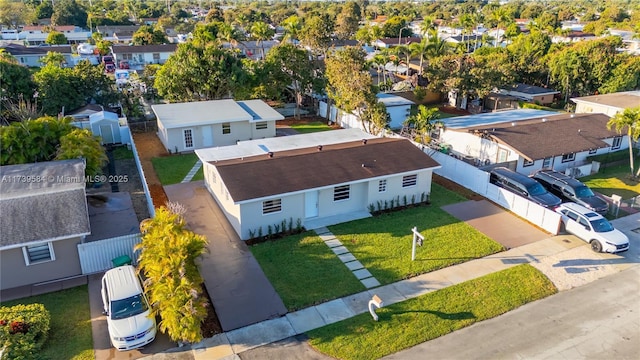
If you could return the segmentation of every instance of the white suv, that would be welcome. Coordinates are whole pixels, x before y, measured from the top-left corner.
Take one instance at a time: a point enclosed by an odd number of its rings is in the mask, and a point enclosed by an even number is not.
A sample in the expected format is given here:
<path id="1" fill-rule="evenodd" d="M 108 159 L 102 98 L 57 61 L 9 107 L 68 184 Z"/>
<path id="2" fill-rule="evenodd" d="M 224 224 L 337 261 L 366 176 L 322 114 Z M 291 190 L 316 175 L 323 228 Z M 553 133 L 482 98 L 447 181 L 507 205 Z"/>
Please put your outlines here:
<path id="1" fill-rule="evenodd" d="M 615 253 L 625 251 L 629 249 L 629 240 L 627 236 L 613 227 L 609 221 L 601 215 L 578 204 L 570 202 L 561 204 L 555 210 L 562 215 L 562 222 L 566 231 L 582 239 L 590 244 L 593 251 L 600 252 Z"/>
<path id="2" fill-rule="evenodd" d="M 127 265 L 114 268 L 106 272 L 102 279 L 102 297 L 104 309 L 104 313 L 107 317 L 108 331 L 112 345 L 119 350 L 129 350 L 141 347 L 152 342 L 155 338 L 156 332 L 156 326 L 155 319 L 151 316 L 148 302 L 143 292 L 141 284 L 133 266 Z"/>

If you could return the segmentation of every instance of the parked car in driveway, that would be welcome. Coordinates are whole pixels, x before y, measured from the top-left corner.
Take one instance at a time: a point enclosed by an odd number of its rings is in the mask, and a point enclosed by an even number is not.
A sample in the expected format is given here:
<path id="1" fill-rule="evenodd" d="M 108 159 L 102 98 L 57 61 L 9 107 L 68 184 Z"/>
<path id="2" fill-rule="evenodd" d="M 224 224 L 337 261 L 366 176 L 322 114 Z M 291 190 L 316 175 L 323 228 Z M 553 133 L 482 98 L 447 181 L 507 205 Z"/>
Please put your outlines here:
<path id="1" fill-rule="evenodd" d="M 490 171 L 490 183 L 503 188 L 545 207 L 552 209 L 562 203 L 561 199 L 547 191 L 539 182 L 527 176 L 513 171 L 504 167 L 497 167 Z"/>
<path id="2" fill-rule="evenodd" d="M 588 186 L 574 178 L 557 171 L 547 169 L 543 169 L 535 172 L 532 177 L 542 184 L 550 192 L 566 201 L 571 201 L 579 204 L 593 211 L 606 215 L 609 209 L 608 203 L 596 195 Z"/>
<path id="3" fill-rule="evenodd" d="M 629 250 L 629 240 L 627 236 L 620 231 L 614 228 L 612 224 L 605 218 L 601 215 L 579 204 L 569 202 L 561 204 L 555 210 L 562 215 L 562 224 L 565 231 L 578 237 L 590 244 L 593 251 L 598 252 L 615 253 Z"/>
<path id="4" fill-rule="evenodd" d="M 105 67 L 105 72 L 108 73 L 115 73 L 116 69 L 115 65 L 113 64 L 106 64 Z"/>
<path id="5" fill-rule="evenodd" d="M 129 350 L 141 347 L 152 342 L 156 335 L 156 324 L 155 319 L 150 313 L 150 307 L 142 287 L 140 280 L 136 274 L 133 266 L 125 265 L 107 271 L 102 278 L 102 287 L 101 291 L 104 313 L 107 317 L 108 330 L 111 343 L 117 350 Z"/>

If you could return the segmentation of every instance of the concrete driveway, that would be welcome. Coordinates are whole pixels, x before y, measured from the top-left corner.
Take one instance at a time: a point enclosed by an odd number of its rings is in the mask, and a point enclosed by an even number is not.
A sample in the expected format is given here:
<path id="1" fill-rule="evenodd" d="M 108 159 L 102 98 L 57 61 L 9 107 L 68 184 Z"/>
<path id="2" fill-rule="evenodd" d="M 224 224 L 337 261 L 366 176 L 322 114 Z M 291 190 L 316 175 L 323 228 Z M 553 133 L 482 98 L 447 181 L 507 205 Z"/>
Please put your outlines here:
<path id="1" fill-rule="evenodd" d="M 495 241 L 503 245 L 508 249 L 514 248 L 541 240 L 549 237 L 550 235 L 513 214 L 486 200 L 479 201 L 467 201 L 443 206 L 442 209 L 457 218 L 465 222 Z"/>
<path id="2" fill-rule="evenodd" d="M 287 313 L 285 306 L 245 243 L 241 241 L 216 203 L 206 189 L 202 180 L 194 182 L 165 186 L 165 191 L 170 201 L 179 203 L 185 206 L 187 210 L 185 216 L 190 229 L 196 233 L 204 235 L 208 240 L 208 253 L 201 257 L 200 270 L 223 330 L 228 331 L 269 319 L 278 317 Z"/>

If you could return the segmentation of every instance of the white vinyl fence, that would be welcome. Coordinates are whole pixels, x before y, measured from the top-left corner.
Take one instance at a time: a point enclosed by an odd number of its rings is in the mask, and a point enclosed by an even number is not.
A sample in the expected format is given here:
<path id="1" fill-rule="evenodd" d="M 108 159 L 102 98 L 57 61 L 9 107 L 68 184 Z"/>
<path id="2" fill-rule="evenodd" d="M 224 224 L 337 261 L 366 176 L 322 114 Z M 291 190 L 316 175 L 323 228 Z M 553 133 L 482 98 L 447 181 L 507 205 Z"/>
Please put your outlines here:
<path id="1" fill-rule="evenodd" d="M 490 183 L 488 173 L 451 156 L 421 145 L 416 144 L 441 165 L 440 169 L 435 170 L 435 173 L 455 182 L 489 199 L 548 232 L 556 235 L 559 229 L 560 215 L 554 211 L 543 207 L 511 192 Z"/>
<path id="2" fill-rule="evenodd" d="M 82 272 L 83 275 L 86 275 L 105 271 L 113 267 L 112 260 L 120 256 L 126 255 L 130 257 L 135 265 L 137 262 L 139 252 L 133 250 L 134 246 L 141 241 L 141 234 L 132 234 L 113 238 L 85 243 L 77 244 Z"/>
<path id="3" fill-rule="evenodd" d="M 360 118 L 356 115 L 351 113 L 347 113 L 343 111 L 338 109 L 335 105 L 331 105 L 331 115 L 328 119 L 346 129 L 355 128 L 366 131 Z M 318 115 L 327 118 L 327 103 L 323 101 L 320 101 Z"/>
<path id="4" fill-rule="evenodd" d="M 129 136 L 131 140 L 130 142 L 136 165 L 139 172 L 145 195 L 149 212 L 150 218 L 155 217 L 155 210 L 153 202 L 147 182 L 145 174 L 141 164 L 140 158 L 133 137 L 130 132 L 130 128 L 128 126 L 126 131 L 129 131 Z"/>

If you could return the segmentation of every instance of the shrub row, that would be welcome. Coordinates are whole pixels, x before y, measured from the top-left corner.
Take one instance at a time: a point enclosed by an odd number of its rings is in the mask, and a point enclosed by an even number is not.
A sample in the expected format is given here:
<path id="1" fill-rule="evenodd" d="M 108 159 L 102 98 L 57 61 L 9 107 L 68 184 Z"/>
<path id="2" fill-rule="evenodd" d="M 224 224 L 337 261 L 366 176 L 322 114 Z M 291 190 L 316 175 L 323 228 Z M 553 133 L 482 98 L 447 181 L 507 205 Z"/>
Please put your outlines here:
<path id="1" fill-rule="evenodd" d="M 34 304 L 24 305 L 21 304 L 10 307 L 0 307 L 0 349 L 4 348 L 2 355 L 2 360 L 7 359 L 22 359 L 24 360 L 37 359 L 37 355 L 44 344 L 47 338 L 50 325 L 50 314 L 42 304 Z"/>

